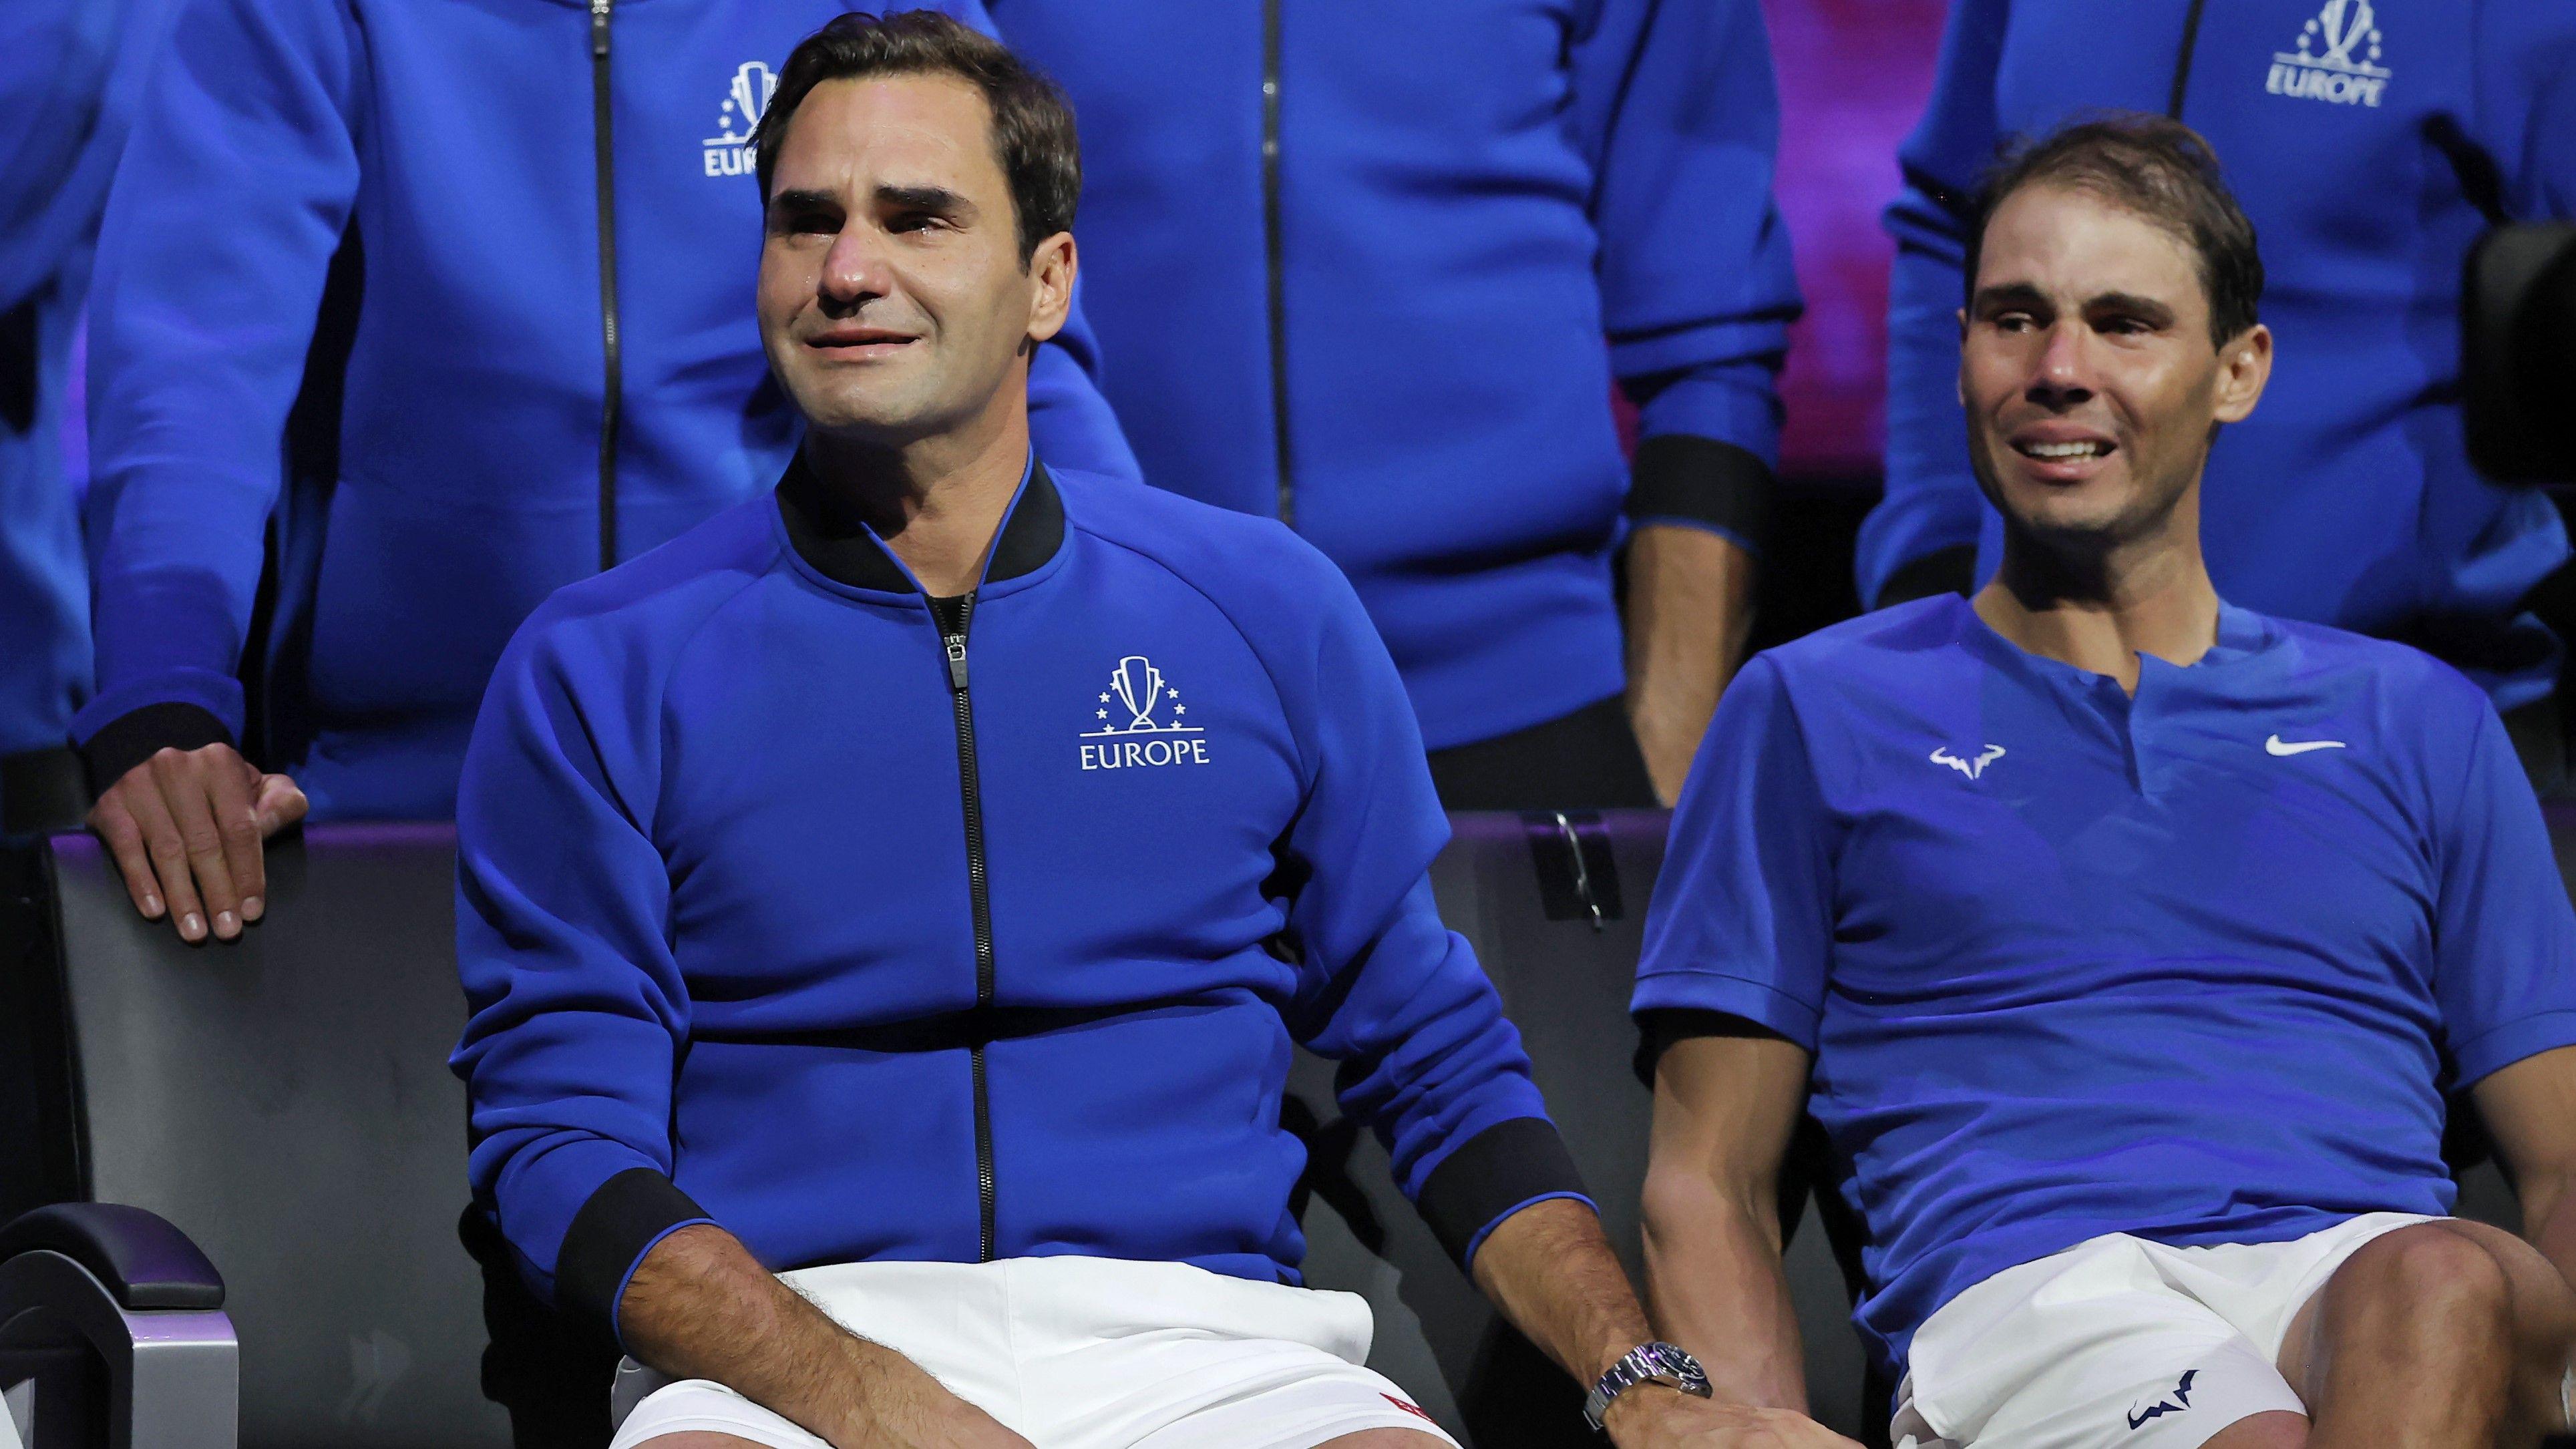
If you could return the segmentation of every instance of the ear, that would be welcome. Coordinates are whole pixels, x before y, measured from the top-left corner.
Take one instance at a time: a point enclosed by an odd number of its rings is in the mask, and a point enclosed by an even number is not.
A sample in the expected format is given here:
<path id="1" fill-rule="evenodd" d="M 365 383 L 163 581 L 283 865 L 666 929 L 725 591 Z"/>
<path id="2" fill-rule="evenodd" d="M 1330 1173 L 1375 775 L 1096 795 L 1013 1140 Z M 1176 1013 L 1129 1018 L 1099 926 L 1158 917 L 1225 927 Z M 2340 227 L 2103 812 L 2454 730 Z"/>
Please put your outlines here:
<path id="1" fill-rule="evenodd" d="M 1030 258 L 1028 269 L 1031 286 L 1031 312 L 1026 334 L 1034 343 L 1047 341 L 1063 328 L 1069 312 L 1078 265 L 1077 248 L 1071 232 L 1059 232 L 1041 241 Z"/>
<path id="2" fill-rule="evenodd" d="M 2219 423 L 2238 423 L 2253 412 L 2267 384 L 2273 357 L 2273 338 L 2267 327 L 2259 322 L 2221 348 L 2213 417 Z"/>

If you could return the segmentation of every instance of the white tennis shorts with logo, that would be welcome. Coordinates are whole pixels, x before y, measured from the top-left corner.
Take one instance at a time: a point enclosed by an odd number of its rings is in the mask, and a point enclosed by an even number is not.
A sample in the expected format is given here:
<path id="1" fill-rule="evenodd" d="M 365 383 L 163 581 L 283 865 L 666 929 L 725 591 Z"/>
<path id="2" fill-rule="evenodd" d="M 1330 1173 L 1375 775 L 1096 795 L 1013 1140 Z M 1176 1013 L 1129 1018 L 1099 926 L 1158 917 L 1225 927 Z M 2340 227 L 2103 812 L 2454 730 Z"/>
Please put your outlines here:
<path id="1" fill-rule="evenodd" d="M 1368 1303 L 1356 1295 L 1238 1279 L 1184 1264 L 1060 1256 L 983 1263 L 870 1262 L 792 1271 L 781 1277 L 855 1334 L 905 1355 L 954 1392 L 1043 1449 L 1307 1449 L 1346 1434 L 1381 1428 L 1409 1429 L 1455 1445 L 1397 1385 L 1364 1366 L 1374 1330 Z M 612 1405 L 619 1427 L 611 1449 L 634 1449 L 658 1435 L 711 1430 L 781 1449 L 830 1449 L 825 1441 L 725 1387 L 703 1380 L 672 1381 L 629 1360 L 619 1370 Z"/>
<path id="2" fill-rule="evenodd" d="M 2359 1248 L 2387 1232 L 2433 1219 L 2411 1214 L 2377 1212 L 2286 1243 L 2169 1247 L 2124 1234 L 2107 1235 L 2002 1272 L 1973 1286 L 1935 1312 L 1914 1337 L 1891 1432 L 1898 1449 L 2196 1449 L 2230 1424 L 2259 1412 L 2308 1410 L 2275 1366 L 2294 1315 Z"/>

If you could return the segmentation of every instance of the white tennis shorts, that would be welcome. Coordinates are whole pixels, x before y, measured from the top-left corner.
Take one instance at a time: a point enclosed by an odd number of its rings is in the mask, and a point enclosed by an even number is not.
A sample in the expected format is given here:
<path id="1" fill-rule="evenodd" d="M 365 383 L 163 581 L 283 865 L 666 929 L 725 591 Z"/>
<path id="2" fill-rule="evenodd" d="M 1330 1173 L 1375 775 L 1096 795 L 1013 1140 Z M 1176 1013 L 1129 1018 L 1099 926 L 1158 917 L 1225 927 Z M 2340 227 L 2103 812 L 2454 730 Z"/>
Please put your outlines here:
<path id="1" fill-rule="evenodd" d="M 2169 1247 L 2124 1234 L 2107 1235 L 1997 1274 L 1962 1293 L 1931 1316 L 1914 1338 L 1891 1432 L 1897 1449 L 2194 1449 L 2224 1428 L 2256 1413 L 2277 1410 L 2306 1414 L 2306 1406 L 2274 1366 L 2294 1315 L 2356 1250 L 2384 1233 L 2433 1219 L 2408 1213 L 2367 1214 L 2297 1240 L 2268 1244 Z"/>
<path id="2" fill-rule="evenodd" d="M 1061 1256 L 984 1263 L 869 1262 L 794 1271 L 781 1276 L 853 1333 L 904 1354 L 954 1392 L 1043 1449 L 1305 1449 L 1362 1430 L 1400 1427 L 1451 1441 L 1394 1383 L 1365 1367 L 1374 1324 L 1364 1298 L 1236 1278 L 1182 1264 Z M 611 1449 L 634 1449 L 661 1434 L 714 1430 L 780 1449 L 828 1449 L 825 1441 L 725 1387 L 703 1380 L 673 1381 L 629 1360 L 619 1370 L 612 1406 L 619 1428 Z"/>

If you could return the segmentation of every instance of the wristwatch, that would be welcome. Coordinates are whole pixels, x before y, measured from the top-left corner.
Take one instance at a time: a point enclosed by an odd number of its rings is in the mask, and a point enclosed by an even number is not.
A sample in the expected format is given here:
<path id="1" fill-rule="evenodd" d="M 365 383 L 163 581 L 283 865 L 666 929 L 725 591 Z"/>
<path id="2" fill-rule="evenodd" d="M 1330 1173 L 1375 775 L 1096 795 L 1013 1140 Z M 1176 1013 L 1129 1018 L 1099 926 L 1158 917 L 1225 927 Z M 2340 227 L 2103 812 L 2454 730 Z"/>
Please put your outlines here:
<path id="1" fill-rule="evenodd" d="M 1712 1386 L 1697 1359 L 1676 1345 L 1654 1340 L 1631 1350 L 1598 1379 L 1584 1405 L 1585 1420 L 1596 1433 L 1602 1431 L 1607 1408 L 1621 1393 L 1642 1383 L 1658 1383 L 1700 1398 L 1712 1397 Z"/>

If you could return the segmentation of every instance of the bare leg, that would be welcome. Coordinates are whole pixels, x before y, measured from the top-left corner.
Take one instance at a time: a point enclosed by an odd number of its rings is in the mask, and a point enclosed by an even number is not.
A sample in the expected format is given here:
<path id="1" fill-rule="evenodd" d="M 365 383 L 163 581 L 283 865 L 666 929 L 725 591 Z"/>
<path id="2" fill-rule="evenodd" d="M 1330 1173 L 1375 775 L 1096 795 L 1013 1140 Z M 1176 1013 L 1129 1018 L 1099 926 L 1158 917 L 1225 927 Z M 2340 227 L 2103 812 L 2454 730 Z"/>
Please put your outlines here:
<path id="1" fill-rule="evenodd" d="M 2381 1236 L 2354 1253 L 2293 1321 L 2280 1357 L 2281 1373 L 2313 1408 L 2310 1449 L 2456 1449 L 2535 1445 L 2542 1435 L 2563 1429 L 2557 1394 L 2576 1338 L 2576 1290 L 2530 1245 L 2486 1225 L 2443 1220 L 2409 1227 Z"/>

